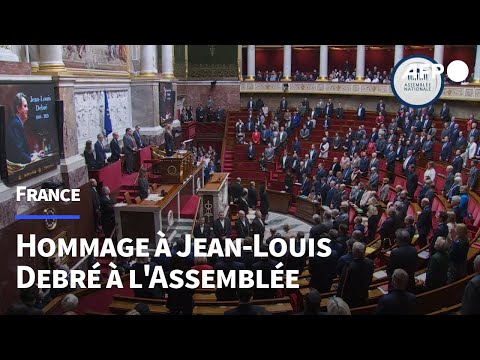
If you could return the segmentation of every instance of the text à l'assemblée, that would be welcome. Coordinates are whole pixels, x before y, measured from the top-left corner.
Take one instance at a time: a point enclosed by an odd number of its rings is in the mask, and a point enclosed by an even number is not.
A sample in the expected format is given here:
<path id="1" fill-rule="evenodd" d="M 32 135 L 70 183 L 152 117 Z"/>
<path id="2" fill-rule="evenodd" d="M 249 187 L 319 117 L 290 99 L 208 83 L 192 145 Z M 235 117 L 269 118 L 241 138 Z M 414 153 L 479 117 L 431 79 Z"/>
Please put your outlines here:
<path id="1" fill-rule="evenodd" d="M 193 257 L 240 257 L 243 251 L 253 251 L 254 257 L 261 258 L 271 256 L 281 258 L 288 254 L 294 257 L 312 256 L 327 257 L 331 255 L 330 239 L 324 238 L 317 240 L 306 238 L 301 239 L 299 244 L 295 237 L 287 241 L 281 238 L 273 239 L 268 245 L 268 251 L 261 251 L 260 246 L 261 241 L 258 234 L 254 235 L 253 246 L 243 245 L 242 239 L 219 239 L 191 238 L 190 234 L 185 235 L 185 248 L 173 253 L 166 238 L 160 238 L 155 249 L 149 249 L 149 238 L 124 238 L 117 241 L 107 238 L 101 243 L 97 237 L 89 241 L 87 238 L 60 238 L 55 241 L 49 238 L 37 239 L 34 233 L 27 238 L 18 233 L 17 238 L 17 257 L 34 257 L 39 256 L 47 258 L 57 256 L 61 258 L 65 256 L 78 257 L 92 256 L 97 257 L 133 257 L 142 258 L 166 256 Z M 194 269 L 165 271 L 162 266 L 143 265 L 142 274 L 136 273 L 139 269 L 129 271 L 129 287 L 133 289 L 143 287 L 137 281 L 139 277 L 149 277 L 148 288 L 160 287 L 177 289 L 184 287 L 191 289 L 201 288 L 210 289 L 229 287 L 244 288 L 298 288 L 299 271 L 283 269 L 281 261 L 266 279 L 261 270 L 204 270 L 200 272 Z M 17 288 L 27 288 L 36 283 L 40 288 L 102 288 L 101 270 L 94 264 L 90 270 L 73 269 L 68 271 L 62 269 L 34 271 L 30 266 L 18 266 Z M 112 262 L 105 288 L 121 288 L 125 287 L 124 280 Z"/>

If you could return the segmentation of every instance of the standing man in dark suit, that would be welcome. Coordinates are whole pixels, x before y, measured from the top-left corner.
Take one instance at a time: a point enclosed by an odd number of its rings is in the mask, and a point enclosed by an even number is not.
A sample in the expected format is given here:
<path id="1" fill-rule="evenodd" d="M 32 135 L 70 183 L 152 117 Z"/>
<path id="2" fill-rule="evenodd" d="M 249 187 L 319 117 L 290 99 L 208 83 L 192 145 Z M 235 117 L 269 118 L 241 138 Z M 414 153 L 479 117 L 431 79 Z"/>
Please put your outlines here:
<path id="1" fill-rule="evenodd" d="M 91 189 L 91 194 L 93 209 L 94 224 L 94 228 L 95 232 L 96 232 L 99 226 L 101 217 L 101 209 L 100 198 L 97 189 L 97 183 L 96 179 L 92 178 L 90 179 Z"/>
<path id="2" fill-rule="evenodd" d="M 372 280 L 374 269 L 373 261 L 369 258 L 365 258 L 365 246 L 363 243 L 357 241 L 353 245 L 352 253 L 353 259 L 349 265 L 344 267 L 340 279 L 337 291 L 337 296 L 341 297 L 351 308 L 353 307 L 364 306 L 368 298 L 368 292 L 370 284 Z"/>
<path id="3" fill-rule="evenodd" d="M 453 167 L 452 165 L 448 165 L 446 168 L 445 182 L 444 185 L 443 192 L 442 192 L 444 197 L 447 198 L 448 196 L 449 191 L 452 186 L 454 182 L 454 176 Z"/>
<path id="4" fill-rule="evenodd" d="M 111 156 L 109 160 L 110 162 L 114 162 L 120 159 L 121 150 L 119 145 L 118 140 L 119 136 L 117 132 L 114 132 L 113 134 L 113 138 L 110 143 L 110 146 Z"/>
<path id="5" fill-rule="evenodd" d="M 145 146 L 142 141 L 140 134 L 140 127 L 141 126 L 137 125 L 133 134 L 136 144 L 138 149 L 145 147 Z"/>
<path id="6" fill-rule="evenodd" d="M 449 137 L 447 136 L 446 135 L 443 139 L 443 144 L 441 149 L 440 160 L 441 161 L 449 161 L 449 159 L 451 152 L 451 144 L 449 141 Z"/>
<path id="7" fill-rule="evenodd" d="M 386 163 L 387 175 L 388 179 L 389 177 L 390 183 L 393 183 L 395 174 L 394 175 L 395 167 L 395 159 L 396 155 L 393 149 L 393 145 L 392 147 L 391 145 L 390 150 L 386 158 Z"/>
<path id="8" fill-rule="evenodd" d="M 432 228 L 432 214 L 430 205 L 430 201 L 426 198 L 421 199 L 421 205 L 422 211 L 419 215 L 417 221 L 417 230 L 419 235 L 418 239 L 418 243 L 420 247 L 424 247 L 427 243 L 427 237 L 430 232 Z"/>
<path id="9" fill-rule="evenodd" d="M 282 170 L 285 172 L 291 167 L 291 159 L 288 155 L 287 149 L 284 149 L 284 151 L 283 155 L 280 160 L 280 165 Z"/>
<path id="10" fill-rule="evenodd" d="M 285 178 L 284 182 L 285 192 L 290 193 L 290 194 L 293 193 L 294 178 L 290 169 L 288 169 Z"/>
<path id="11" fill-rule="evenodd" d="M 334 106 L 331 99 L 328 99 L 328 101 L 325 106 L 325 115 L 327 115 L 330 119 L 333 116 Z M 341 107 L 341 104 L 340 105 Z"/>
<path id="12" fill-rule="evenodd" d="M 409 232 L 405 229 L 398 229 L 395 233 L 395 241 L 398 247 L 392 250 L 390 256 L 390 260 L 387 266 L 387 275 L 390 282 L 389 288 L 392 288 L 392 279 L 395 270 L 400 268 L 407 272 L 408 276 L 408 280 L 407 285 L 408 291 L 413 292 L 415 291 L 415 274 L 417 263 L 417 250 L 411 244 L 411 237 Z"/>
<path id="13" fill-rule="evenodd" d="M 452 162 L 453 172 L 453 174 L 460 173 L 462 169 L 463 165 L 463 160 L 461 156 L 461 150 L 456 150 L 455 156 Z"/>
<path id="14" fill-rule="evenodd" d="M 247 219 L 244 211 L 242 210 L 238 211 L 239 218 L 236 223 L 237 238 L 241 238 L 243 239 L 251 236 L 251 226 L 248 219 Z"/>
<path id="15" fill-rule="evenodd" d="M 242 195 L 237 202 L 238 208 L 243 211 L 247 214 L 249 213 L 248 193 L 248 190 L 244 189 Z"/>
<path id="16" fill-rule="evenodd" d="M 436 216 L 438 223 L 437 227 L 434 230 L 432 238 L 430 240 L 429 248 L 430 258 L 434 255 L 436 251 L 434 247 L 436 241 L 438 237 L 442 237 L 447 238 L 447 237 L 449 233 L 449 229 L 447 224 L 448 220 L 448 215 L 446 211 L 437 211 Z"/>
<path id="17" fill-rule="evenodd" d="M 288 110 L 288 103 L 286 99 L 284 98 L 286 97 L 282 97 L 282 99 L 280 103 L 280 107 L 281 111 L 285 111 L 284 112 Z"/>
<path id="18" fill-rule="evenodd" d="M 205 118 L 205 111 L 202 104 L 199 104 L 199 105 L 196 110 L 196 121 L 203 122 Z"/>
<path id="19" fill-rule="evenodd" d="M 254 210 L 256 209 L 256 207 L 258 199 L 257 191 L 255 187 L 255 182 L 253 181 L 251 181 L 248 190 L 248 194 L 247 198 L 248 198 L 248 206 Z"/>
<path id="20" fill-rule="evenodd" d="M 262 220 L 262 214 L 258 209 L 255 214 L 255 218 L 252 222 L 251 226 L 252 230 L 252 236 L 253 236 L 258 233 L 261 244 L 263 244 L 264 235 L 265 231 L 265 225 L 263 221 Z"/>
<path id="21" fill-rule="evenodd" d="M 408 171 L 406 177 L 407 182 L 406 186 L 409 198 L 413 199 L 416 190 L 418 185 L 418 176 L 416 173 L 415 169 L 415 165 L 411 164 L 408 169 Z"/>
<path id="22" fill-rule="evenodd" d="M 336 109 L 335 114 L 336 112 L 336 118 L 339 119 L 343 119 L 344 114 L 344 110 L 341 104 L 342 103 L 339 103 L 337 108 Z"/>
<path id="23" fill-rule="evenodd" d="M 427 109 L 427 113 L 432 120 L 433 118 L 434 112 L 434 108 L 432 104 L 430 104 Z"/>
<path id="24" fill-rule="evenodd" d="M 110 237 L 115 226 L 114 203 L 110 198 L 110 190 L 108 186 L 104 186 L 102 189 L 102 195 L 100 199 L 101 221 L 103 230 L 105 237 Z"/>
<path id="25" fill-rule="evenodd" d="M 440 113 L 440 116 L 443 121 L 446 122 L 450 121 L 449 107 L 448 107 L 446 103 L 444 103 Z"/>
<path id="26" fill-rule="evenodd" d="M 238 177 L 235 182 L 232 183 L 229 188 L 229 198 L 231 202 L 234 202 L 242 196 L 243 188 L 241 184 L 241 179 L 242 178 Z"/>
<path id="27" fill-rule="evenodd" d="M 255 147 L 253 145 L 252 141 L 249 141 L 249 143 L 247 147 L 247 156 L 249 160 L 251 160 L 255 159 Z"/>
<path id="28" fill-rule="evenodd" d="M 136 147 L 134 143 L 133 136 L 132 137 L 133 132 L 131 128 L 127 128 L 126 133 L 123 138 L 123 150 L 125 157 L 125 169 L 127 174 L 129 174 L 133 173 L 133 153 L 136 149 Z"/>
<path id="29" fill-rule="evenodd" d="M 253 110 L 255 106 L 255 104 L 253 100 L 253 96 L 252 98 L 251 96 L 247 104 L 247 110 L 252 111 L 253 111 Z"/>
<path id="30" fill-rule="evenodd" d="M 467 185 L 469 189 L 469 190 L 474 191 L 476 190 L 479 176 L 479 171 L 477 167 L 478 162 L 479 161 L 475 159 L 471 161 L 471 166 L 468 178 Z"/>
<path id="31" fill-rule="evenodd" d="M 95 152 L 96 164 L 99 168 L 105 165 L 107 157 L 106 152 L 103 145 L 103 141 L 104 137 L 103 134 L 98 134 L 97 137 L 97 141 L 94 146 Z"/>
<path id="32" fill-rule="evenodd" d="M 305 110 L 305 114 L 306 112 L 308 115 L 309 111 L 309 102 L 307 98 L 303 98 L 305 99 L 302 102 L 302 108 L 303 106 Z"/>
<path id="33" fill-rule="evenodd" d="M 409 276 L 407 272 L 401 268 L 397 268 L 393 273 L 391 277 L 391 288 L 388 294 L 384 295 L 379 301 L 376 310 L 376 315 L 415 315 L 416 296 L 410 292 L 407 291 L 407 287 L 409 283 Z"/>
<path id="34" fill-rule="evenodd" d="M 194 238 L 204 238 L 208 239 L 210 236 L 210 226 L 205 223 L 205 217 L 201 217 L 199 223 L 195 225 L 193 233 Z"/>
<path id="35" fill-rule="evenodd" d="M 366 112 L 364 107 L 363 107 L 361 103 L 357 109 L 357 120 L 365 120 L 365 116 Z"/>
<path id="36" fill-rule="evenodd" d="M 214 221 L 213 229 L 215 237 L 221 239 L 221 240 L 225 240 L 225 238 L 230 237 L 232 229 L 230 219 L 226 218 L 223 211 L 219 211 L 219 218 Z"/>

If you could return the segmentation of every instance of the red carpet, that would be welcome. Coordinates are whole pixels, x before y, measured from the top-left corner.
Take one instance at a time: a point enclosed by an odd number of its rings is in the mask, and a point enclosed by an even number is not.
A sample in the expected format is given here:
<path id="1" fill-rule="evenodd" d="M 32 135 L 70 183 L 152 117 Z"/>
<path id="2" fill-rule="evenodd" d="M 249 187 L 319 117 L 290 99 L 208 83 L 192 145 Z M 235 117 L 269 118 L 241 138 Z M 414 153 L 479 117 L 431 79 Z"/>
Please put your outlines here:
<path id="1" fill-rule="evenodd" d="M 185 218 L 194 219 L 196 213 L 197 207 L 199 200 L 199 196 L 195 195 L 194 194 L 181 210 L 181 218 Z"/>

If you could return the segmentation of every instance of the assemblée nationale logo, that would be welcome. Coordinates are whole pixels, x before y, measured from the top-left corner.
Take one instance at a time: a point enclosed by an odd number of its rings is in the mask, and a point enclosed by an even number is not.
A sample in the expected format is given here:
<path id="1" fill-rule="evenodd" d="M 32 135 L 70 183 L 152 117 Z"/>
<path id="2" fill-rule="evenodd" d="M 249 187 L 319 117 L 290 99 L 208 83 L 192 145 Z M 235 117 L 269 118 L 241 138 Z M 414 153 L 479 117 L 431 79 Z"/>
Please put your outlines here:
<path id="1" fill-rule="evenodd" d="M 391 85 L 393 93 L 403 104 L 413 107 L 424 107 L 434 102 L 441 96 L 444 86 L 444 66 L 431 58 L 419 55 L 411 55 L 398 62 L 393 71 Z"/>

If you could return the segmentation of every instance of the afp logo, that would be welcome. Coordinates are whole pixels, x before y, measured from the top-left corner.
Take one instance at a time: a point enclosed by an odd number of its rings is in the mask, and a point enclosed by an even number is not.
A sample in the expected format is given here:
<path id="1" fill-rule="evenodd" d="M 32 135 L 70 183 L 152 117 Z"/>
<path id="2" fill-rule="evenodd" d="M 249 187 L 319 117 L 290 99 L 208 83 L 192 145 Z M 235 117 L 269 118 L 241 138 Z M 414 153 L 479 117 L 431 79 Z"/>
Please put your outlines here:
<path id="1" fill-rule="evenodd" d="M 418 55 L 411 55 L 398 62 L 393 71 L 392 76 L 391 85 L 394 95 L 404 104 L 415 108 L 427 106 L 437 100 L 442 94 L 444 87 L 444 66 L 438 63 L 433 59 L 429 57 Z M 462 81 L 467 77 L 469 72 L 468 67 L 463 61 L 455 60 L 448 66 L 447 71 L 450 78 L 454 81 Z"/>

